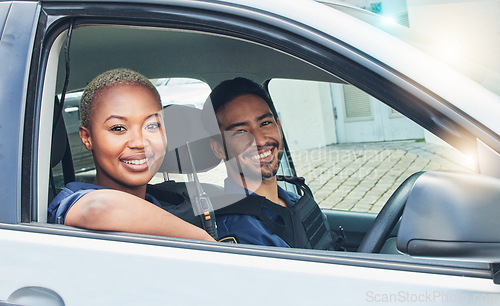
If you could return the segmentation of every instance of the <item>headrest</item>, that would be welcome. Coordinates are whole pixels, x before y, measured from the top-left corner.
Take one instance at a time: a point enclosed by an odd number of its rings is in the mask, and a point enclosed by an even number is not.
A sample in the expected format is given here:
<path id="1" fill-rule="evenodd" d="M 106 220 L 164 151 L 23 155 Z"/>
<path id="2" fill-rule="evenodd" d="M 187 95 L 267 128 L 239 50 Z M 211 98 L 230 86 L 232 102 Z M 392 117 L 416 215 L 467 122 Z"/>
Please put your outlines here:
<path id="1" fill-rule="evenodd" d="M 196 173 L 200 172 L 207 171 L 217 166 L 222 161 L 215 156 L 210 147 L 210 136 L 203 126 L 201 119 L 201 110 L 193 107 L 182 105 L 169 105 L 163 109 L 163 115 L 164 125 L 167 136 L 167 152 L 162 165 L 159 171 L 170 173 L 193 173 L 186 143 L 189 143 L 189 146 L 195 167 Z"/>
<path id="2" fill-rule="evenodd" d="M 67 134 L 66 129 L 61 110 L 61 106 L 57 97 L 56 97 L 55 101 L 54 110 L 54 120 L 52 138 L 51 158 L 50 167 L 52 168 L 56 166 L 62 159 L 65 153 L 67 145 L 68 145 L 67 140 Z M 58 116 L 58 118 L 55 117 Z"/>

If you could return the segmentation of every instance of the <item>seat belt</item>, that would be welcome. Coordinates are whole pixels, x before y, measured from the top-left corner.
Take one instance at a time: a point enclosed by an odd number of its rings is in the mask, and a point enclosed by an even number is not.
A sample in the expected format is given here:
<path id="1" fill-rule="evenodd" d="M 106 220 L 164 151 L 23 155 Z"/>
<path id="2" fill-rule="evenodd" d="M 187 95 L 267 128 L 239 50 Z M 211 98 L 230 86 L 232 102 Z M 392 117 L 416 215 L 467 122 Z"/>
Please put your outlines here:
<path id="1" fill-rule="evenodd" d="M 186 146 L 189 157 L 189 160 L 193 171 L 191 175 L 188 175 L 190 181 L 194 181 L 194 194 L 192 195 L 193 209 L 196 215 L 200 215 L 201 222 L 204 230 L 216 240 L 218 240 L 217 226 L 215 218 L 214 210 L 210 199 L 203 189 L 198 177 L 192 156 L 189 142 L 186 142 Z"/>

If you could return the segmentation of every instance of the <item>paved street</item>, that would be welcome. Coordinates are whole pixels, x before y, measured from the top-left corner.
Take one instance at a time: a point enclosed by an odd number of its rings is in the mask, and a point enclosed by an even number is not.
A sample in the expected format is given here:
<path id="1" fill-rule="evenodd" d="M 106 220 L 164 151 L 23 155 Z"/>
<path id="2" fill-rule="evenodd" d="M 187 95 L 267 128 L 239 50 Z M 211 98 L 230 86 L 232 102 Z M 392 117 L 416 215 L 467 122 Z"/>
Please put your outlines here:
<path id="1" fill-rule="evenodd" d="M 366 212 L 378 212 L 383 206 L 394 190 L 410 175 L 421 170 L 451 170 L 472 172 L 472 167 L 465 167 L 466 162 L 462 154 L 450 148 L 422 142 L 406 141 L 399 142 L 354 144 L 329 146 L 322 149 L 301 151 L 292 153 L 292 157 L 295 163 L 298 175 L 303 176 L 315 195 L 315 199 L 322 208 L 330 208 Z"/>

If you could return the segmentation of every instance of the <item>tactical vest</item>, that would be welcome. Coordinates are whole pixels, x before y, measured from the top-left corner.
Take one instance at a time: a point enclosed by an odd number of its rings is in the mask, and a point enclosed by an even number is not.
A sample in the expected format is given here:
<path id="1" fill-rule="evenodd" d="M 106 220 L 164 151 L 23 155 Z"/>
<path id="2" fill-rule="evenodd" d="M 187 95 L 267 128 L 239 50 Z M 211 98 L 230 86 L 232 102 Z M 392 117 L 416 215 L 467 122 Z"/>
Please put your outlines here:
<path id="1" fill-rule="evenodd" d="M 343 250 L 342 245 L 343 237 L 339 237 L 335 232 L 331 231 L 324 215 L 318 205 L 315 201 L 312 193 L 308 186 L 304 184 L 303 178 L 293 177 L 284 177 L 278 176 L 278 180 L 284 180 L 295 185 L 301 195 L 300 199 L 296 203 L 290 207 L 284 207 L 270 201 L 264 197 L 253 194 L 246 196 L 243 199 L 235 200 L 242 195 L 227 195 L 211 198 L 214 207 L 224 207 L 214 211 L 216 216 L 227 215 L 248 215 L 253 216 L 267 225 L 272 232 L 282 238 L 286 243 L 292 247 L 298 248 L 332 250 Z M 279 216 L 278 221 L 275 218 L 271 219 L 265 211 L 266 209 Z"/>

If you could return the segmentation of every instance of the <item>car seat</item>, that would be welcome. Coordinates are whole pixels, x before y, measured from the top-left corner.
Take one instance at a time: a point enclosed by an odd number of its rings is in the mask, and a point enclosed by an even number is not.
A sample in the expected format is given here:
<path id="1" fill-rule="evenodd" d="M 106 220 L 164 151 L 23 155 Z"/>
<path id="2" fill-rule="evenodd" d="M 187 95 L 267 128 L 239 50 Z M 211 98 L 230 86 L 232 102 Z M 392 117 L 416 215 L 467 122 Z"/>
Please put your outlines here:
<path id="1" fill-rule="evenodd" d="M 53 171 L 53 168 L 61 162 L 62 164 L 62 170 L 64 185 L 75 180 L 75 175 L 69 142 L 62 112 L 62 105 L 60 105 L 58 97 L 56 95 L 54 106 L 54 118 L 52 138 L 51 156 L 50 165 L 50 177 L 49 196 L 48 203 L 50 203 L 60 190 L 62 186 L 62 182 L 55 182 Z"/>
<path id="2" fill-rule="evenodd" d="M 170 174 L 186 174 L 190 177 L 199 173 L 208 171 L 220 164 L 221 160 L 214 155 L 210 146 L 210 136 L 201 123 L 201 110 L 190 106 L 182 105 L 169 105 L 163 109 L 163 119 L 167 137 L 167 151 L 159 172 L 164 173 L 166 178 Z M 163 189 L 181 194 L 186 192 L 190 184 L 194 184 L 194 180 L 192 177 L 188 183 L 171 181 L 167 179 L 163 182 L 153 186 L 148 186 L 148 193 L 157 196 L 156 189 Z M 201 183 L 202 188 L 210 197 L 223 194 L 223 188 L 217 185 L 208 183 Z"/>

